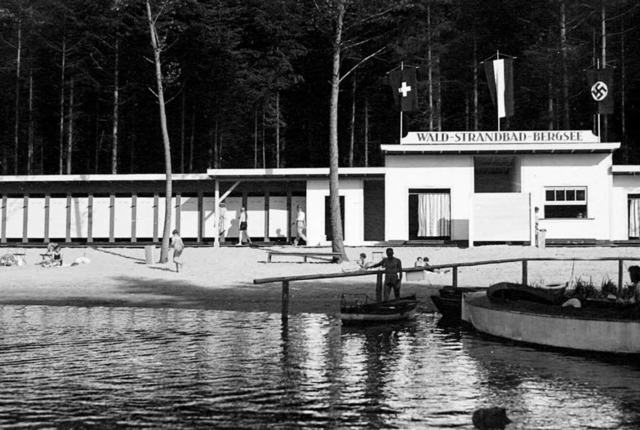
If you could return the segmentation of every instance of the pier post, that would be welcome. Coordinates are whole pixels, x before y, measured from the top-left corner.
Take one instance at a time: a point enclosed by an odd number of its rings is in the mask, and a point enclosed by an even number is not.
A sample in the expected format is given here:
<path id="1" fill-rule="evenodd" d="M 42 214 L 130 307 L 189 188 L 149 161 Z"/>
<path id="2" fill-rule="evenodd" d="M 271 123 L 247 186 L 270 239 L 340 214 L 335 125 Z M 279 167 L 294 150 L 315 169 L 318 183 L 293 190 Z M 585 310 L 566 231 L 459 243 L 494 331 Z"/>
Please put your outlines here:
<path id="1" fill-rule="evenodd" d="M 376 287 L 376 302 L 380 302 L 382 301 L 383 293 L 382 272 L 378 273 L 377 272 Z"/>
<path id="2" fill-rule="evenodd" d="M 281 319 L 284 321 L 288 320 L 289 304 L 289 281 L 287 280 L 283 280 L 282 283 L 282 311 Z"/>
<path id="3" fill-rule="evenodd" d="M 524 285 L 528 285 L 528 260 L 522 260 L 522 284 Z"/>
<path id="4" fill-rule="evenodd" d="M 456 266 L 455 265 L 452 269 L 452 286 L 454 289 L 458 287 L 458 267 Z"/>
<path id="5" fill-rule="evenodd" d="M 618 261 L 618 291 L 617 296 L 618 294 L 618 298 L 622 298 L 623 281 L 624 275 L 624 266 L 623 261 L 622 259 Z"/>

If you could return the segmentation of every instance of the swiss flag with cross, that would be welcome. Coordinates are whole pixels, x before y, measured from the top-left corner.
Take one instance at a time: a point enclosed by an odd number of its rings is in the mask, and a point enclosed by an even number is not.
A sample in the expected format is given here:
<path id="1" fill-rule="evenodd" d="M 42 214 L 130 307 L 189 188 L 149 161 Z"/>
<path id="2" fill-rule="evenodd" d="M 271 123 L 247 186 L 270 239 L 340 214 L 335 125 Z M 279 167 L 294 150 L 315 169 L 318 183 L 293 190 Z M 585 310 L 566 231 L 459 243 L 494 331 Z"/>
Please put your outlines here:
<path id="1" fill-rule="evenodd" d="M 395 103 L 400 105 L 401 111 L 406 112 L 412 112 L 418 109 L 417 88 L 417 75 L 415 67 L 410 67 L 400 70 L 396 70 L 389 73 L 389 81 L 393 94 Z"/>

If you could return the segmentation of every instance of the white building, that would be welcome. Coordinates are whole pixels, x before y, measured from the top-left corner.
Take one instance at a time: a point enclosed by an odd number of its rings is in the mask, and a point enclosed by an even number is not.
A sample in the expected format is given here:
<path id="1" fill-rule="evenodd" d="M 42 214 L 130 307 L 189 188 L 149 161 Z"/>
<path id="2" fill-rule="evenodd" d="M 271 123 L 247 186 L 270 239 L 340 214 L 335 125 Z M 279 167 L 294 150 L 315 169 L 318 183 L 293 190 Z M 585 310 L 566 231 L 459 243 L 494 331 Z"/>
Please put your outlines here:
<path id="1" fill-rule="evenodd" d="M 386 166 L 375 168 L 340 168 L 339 183 L 345 244 L 354 246 L 384 242 L 399 243 L 410 241 L 438 244 L 455 243 L 463 246 L 493 242 L 532 244 L 534 237 L 534 208 L 539 207 L 539 228 L 546 230 L 547 242 L 609 244 L 640 240 L 640 166 L 612 166 L 612 155 L 620 143 L 603 143 L 589 131 L 431 132 L 411 132 L 397 145 L 382 145 Z M 164 175 L 86 175 L 0 176 L 0 242 L 46 242 L 51 240 L 73 242 L 151 242 L 159 240 L 164 215 Z M 237 238 L 237 213 L 245 205 L 249 216 L 249 234 L 255 241 L 288 242 L 296 235 L 293 225 L 297 205 L 303 207 L 307 215 L 308 245 L 327 245 L 331 238 L 328 213 L 329 168 L 296 169 L 209 169 L 206 174 L 174 175 L 173 225 L 188 242 L 213 243 L 219 222 L 223 223 L 226 238 Z M 226 203 L 226 216 L 221 220 L 216 210 L 220 202 Z"/>

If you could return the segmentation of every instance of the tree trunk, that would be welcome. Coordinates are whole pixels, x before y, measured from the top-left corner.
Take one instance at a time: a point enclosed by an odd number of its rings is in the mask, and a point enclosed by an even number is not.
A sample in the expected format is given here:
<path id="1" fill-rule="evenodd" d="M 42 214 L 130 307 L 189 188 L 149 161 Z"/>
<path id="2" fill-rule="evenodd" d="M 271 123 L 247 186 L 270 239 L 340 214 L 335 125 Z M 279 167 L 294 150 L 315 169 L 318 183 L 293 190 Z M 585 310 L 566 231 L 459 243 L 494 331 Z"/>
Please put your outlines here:
<path id="1" fill-rule="evenodd" d="M 63 36 L 62 47 L 61 69 L 60 92 L 59 115 L 60 113 L 59 124 L 59 174 L 63 175 L 64 159 L 64 118 L 65 86 L 66 60 L 66 36 Z"/>
<path id="2" fill-rule="evenodd" d="M 34 129 L 33 106 L 33 101 L 34 97 L 33 92 L 33 69 L 31 66 L 29 69 L 29 90 L 28 113 L 28 140 L 27 163 L 27 175 L 31 175 L 34 170 L 33 166 L 34 154 Z"/>
<path id="3" fill-rule="evenodd" d="M 266 168 L 266 131 L 265 133 L 266 127 L 265 125 L 266 121 L 266 114 L 264 105 L 263 104 L 262 119 L 262 168 Z"/>
<path id="4" fill-rule="evenodd" d="M 19 151 L 19 139 L 20 109 L 20 99 L 21 77 L 21 71 L 22 35 L 22 22 L 20 18 L 18 18 L 17 49 L 16 67 L 15 110 L 14 137 L 14 175 L 18 175 Z"/>
<path id="5" fill-rule="evenodd" d="M 193 164 L 194 152 L 195 130 L 195 108 L 196 107 L 192 106 L 191 119 L 191 129 L 189 147 L 189 173 L 193 173 Z"/>
<path id="6" fill-rule="evenodd" d="M 67 146 L 66 171 L 69 176 L 72 172 L 72 162 L 73 144 L 74 136 L 73 132 L 74 107 L 74 79 L 73 76 L 70 80 L 69 103 L 68 109 L 67 134 Z"/>
<path id="7" fill-rule="evenodd" d="M 553 74 L 552 67 L 550 64 L 549 69 L 548 92 L 548 114 L 547 112 L 548 118 L 548 129 L 553 131 L 554 127 L 554 121 L 555 117 L 554 106 L 554 97 L 553 78 Z"/>
<path id="8" fill-rule="evenodd" d="M 369 112 L 368 97 L 369 96 L 365 95 L 364 106 L 364 167 L 368 167 L 369 163 L 368 157 L 369 139 Z"/>
<path id="9" fill-rule="evenodd" d="M 338 109 L 340 77 L 340 61 L 341 53 L 342 33 L 345 10 L 344 0 L 338 0 L 337 4 L 338 12 L 333 43 L 333 67 L 331 79 L 330 112 L 330 203 L 332 240 L 332 248 L 333 252 L 340 253 L 342 257 L 337 260 L 342 261 L 347 259 L 343 243 L 342 224 L 339 195 L 339 162 L 338 139 Z"/>
<path id="10" fill-rule="evenodd" d="M 254 168 L 258 169 L 258 152 L 259 154 L 258 145 L 258 114 L 257 110 L 258 109 L 254 110 Z"/>
<path id="11" fill-rule="evenodd" d="M 434 123 L 434 110 L 433 87 L 433 74 L 432 51 L 432 42 L 431 19 L 431 4 L 429 0 L 427 2 L 427 50 L 428 92 L 428 99 L 429 121 L 429 131 L 433 131 Z"/>
<path id="12" fill-rule="evenodd" d="M 117 31 L 116 34 L 115 42 L 114 75 L 113 108 L 112 146 L 111 167 L 111 174 L 118 174 L 118 166 L 119 132 L 119 36 Z"/>
<path id="13" fill-rule="evenodd" d="M 186 91 L 183 90 L 182 96 L 181 115 L 181 119 L 180 154 L 180 172 L 185 174 L 185 151 L 186 129 Z"/>
<path id="14" fill-rule="evenodd" d="M 562 76 L 562 124 L 562 129 L 566 130 L 570 130 L 569 92 L 568 63 L 567 54 L 566 14 L 566 4 L 565 0 L 560 0 L 560 44 Z"/>
<path id="15" fill-rule="evenodd" d="M 219 149 L 218 145 L 219 135 L 219 122 L 217 118 L 215 121 L 214 127 L 213 146 L 213 167 L 217 169 L 220 168 L 219 163 Z"/>
<path id="16" fill-rule="evenodd" d="M 442 122 L 441 107 L 442 103 L 441 88 L 440 62 L 440 55 L 436 53 L 435 58 L 435 95 L 435 109 L 436 131 L 442 131 Z"/>
<path id="17" fill-rule="evenodd" d="M 170 142 L 168 130 L 163 89 L 161 63 L 161 48 L 158 41 L 156 25 L 152 17 L 150 2 L 146 1 L 147 14 L 154 57 L 158 102 L 164 149 L 166 177 L 165 195 L 166 199 L 165 212 L 165 218 L 160 259 L 160 263 L 166 263 L 168 259 L 172 213 L 172 174 L 171 161 Z"/>
<path id="18" fill-rule="evenodd" d="M 474 33 L 473 58 L 473 131 L 478 131 L 479 127 L 479 84 L 478 71 L 477 46 L 477 38 Z"/>
<path id="19" fill-rule="evenodd" d="M 626 96 L 626 45 L 625 47 L 626 42 L 624 18 L 622 18 L 621 23 L 622 28 L 621 29 L 621 81 L 620 97 L 621 101 L 620 111 L 621 119 L 621 140 L 623 147 L 623 159 L 625 164 L 629 164 L 629 147 L 626 138 Z"/>
<path id="20" fill-rule="evenodd" d="M 276 168 L 280 168 L 280 150 L 281 152 L 280 143 L 280 103 L 279 90 L 276 93 Z"/>
<path id="21" fill-rule="evenodd" d="M 350 135 L 349 158 L 349 167 L 354 167 L 354 156 L 355 134 L 355 128 L 356 106 L 356 76 L 355 71 L 353 77 L 353 82 L 351 96 L 351 107 L 350 130 Z"/>

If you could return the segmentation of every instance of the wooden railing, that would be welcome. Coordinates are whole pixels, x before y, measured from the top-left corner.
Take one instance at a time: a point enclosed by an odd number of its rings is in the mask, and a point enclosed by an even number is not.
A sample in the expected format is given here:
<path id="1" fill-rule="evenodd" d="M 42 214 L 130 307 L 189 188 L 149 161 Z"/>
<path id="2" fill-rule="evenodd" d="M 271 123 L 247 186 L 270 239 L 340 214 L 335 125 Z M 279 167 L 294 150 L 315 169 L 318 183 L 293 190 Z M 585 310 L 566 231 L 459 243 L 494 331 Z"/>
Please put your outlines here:
<path id="1" fill-rule="evenodd" d="M 528 263 L 531 261 L 618 261 L 618 295 L 620 295 L 624 280 L 624 261 L 640 261 L 640 257 L 604 257 L 600 258 L 542 257 L 532 257 L 528 258 L 521 258 L 478 261 L 435 265 L 431 265 L 426 268 L 420 267 L 403 268 L 402 272 L 420 272 L 425 270 L 430 271 L 450 268 L 452 273 L 452 287 L 458 288 L 458 268 L 465 267 L 479 266 L 493 264 L 516 263 L 520 262 L 522 265 L 522 284 L 528 284 Z M 376 287 L 376 301 L 382 301 L 382 278 L 384 271 L 382 268 L 377 270 L 366 270 L 349 272 L 322 274 L 316 274 L 289 276 L 254 279 L 253 284 L 262 284 L 278 282 L 282 282 L 282 320 L 288 319 L 289 301 L 289 283 L 293 281 L 299 281 L 323 279 L 369 276 L 377 276 Z"/>

